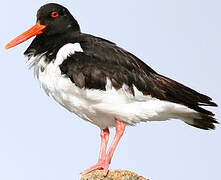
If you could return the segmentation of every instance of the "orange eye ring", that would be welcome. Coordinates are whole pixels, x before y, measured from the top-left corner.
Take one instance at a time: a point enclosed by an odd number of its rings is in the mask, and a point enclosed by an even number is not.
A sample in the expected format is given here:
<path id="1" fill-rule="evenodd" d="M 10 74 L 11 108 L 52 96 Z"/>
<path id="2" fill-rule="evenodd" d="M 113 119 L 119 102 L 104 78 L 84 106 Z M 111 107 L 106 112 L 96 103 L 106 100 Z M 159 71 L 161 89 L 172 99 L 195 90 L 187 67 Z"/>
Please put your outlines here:
<path id="1" fill-rule="evenodd" d="M 51 13 L 51 17 L 55 18 L 59 16 L 59 13 L 55 11 L 54 11 L 52 12 Z"/>

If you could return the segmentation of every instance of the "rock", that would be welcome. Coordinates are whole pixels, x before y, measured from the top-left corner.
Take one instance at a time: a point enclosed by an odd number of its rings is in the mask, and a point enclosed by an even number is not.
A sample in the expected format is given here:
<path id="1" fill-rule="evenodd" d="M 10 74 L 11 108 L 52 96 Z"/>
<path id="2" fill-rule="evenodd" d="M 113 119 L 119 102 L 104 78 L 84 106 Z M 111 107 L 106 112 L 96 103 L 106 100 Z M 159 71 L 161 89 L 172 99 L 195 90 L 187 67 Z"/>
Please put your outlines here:
<path id="1" fill-rule="evenodd" d="M 103 171 L 101 170 L 97 170 L 82 176 L 81 180 L 149 180 L 145 178 L 140 176 L 133 172 L 125 170 L 109 170 L 108 174 L 106 175 L 108 176 L 104 176 L 103 173 Z"/>

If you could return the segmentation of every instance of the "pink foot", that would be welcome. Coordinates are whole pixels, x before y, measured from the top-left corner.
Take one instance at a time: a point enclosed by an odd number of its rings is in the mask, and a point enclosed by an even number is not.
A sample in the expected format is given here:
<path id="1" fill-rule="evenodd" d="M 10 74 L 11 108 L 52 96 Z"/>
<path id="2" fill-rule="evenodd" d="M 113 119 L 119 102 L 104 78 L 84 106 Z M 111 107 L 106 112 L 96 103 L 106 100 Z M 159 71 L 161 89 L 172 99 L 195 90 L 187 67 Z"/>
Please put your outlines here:
<path id="1" fill-rule="evenodd" d="M 83 175 L 87 174 L 95 170 L 99 170 L 98 169 L 100 170 L 103 169 L 104 171 L 104 175 L 106 176 L 108 172 L 109 165 L 110 164 L 105 162 L 105 161 L 101 161 L 97 163 L 84 171 L 82 174 Z"/>

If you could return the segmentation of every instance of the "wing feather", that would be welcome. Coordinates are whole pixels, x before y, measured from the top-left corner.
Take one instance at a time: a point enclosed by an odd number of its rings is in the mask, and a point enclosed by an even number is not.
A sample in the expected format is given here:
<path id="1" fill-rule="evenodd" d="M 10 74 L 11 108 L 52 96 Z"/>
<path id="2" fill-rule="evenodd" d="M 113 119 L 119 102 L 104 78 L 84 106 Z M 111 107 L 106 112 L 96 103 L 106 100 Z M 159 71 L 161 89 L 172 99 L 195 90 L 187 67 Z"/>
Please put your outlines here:
<path id="1" fill-rule="evenodd" d="M 111 81 L 113 86 L 117 89 L 121 88 L 125 84 L 131 88 L 131 93 L 133 93 L 133 85 L 135 85 L 138 90 L 143 92 L 144 95 L 150 95 L 155 98 L 184 105 L 201 113 L 213 116 L 213 113 L 201 107 L 202 106 L 217 106 L 217 104 L 213 102 L 211 98 L 173 80 L 161 75 L 156 72 L 141 60 L 132 54 L 121 48 L 109 41 L 89 35 L 84 34 L 84 41 L 81 41 L 80 43 L 84 51 L 75 53 L 75 54 L 67 58 L 60 66 L 62 73 L 66 74 L 77 85 L 82 88 L 98 89 L 105 90 L 106 80 L 107 76 Z"/>

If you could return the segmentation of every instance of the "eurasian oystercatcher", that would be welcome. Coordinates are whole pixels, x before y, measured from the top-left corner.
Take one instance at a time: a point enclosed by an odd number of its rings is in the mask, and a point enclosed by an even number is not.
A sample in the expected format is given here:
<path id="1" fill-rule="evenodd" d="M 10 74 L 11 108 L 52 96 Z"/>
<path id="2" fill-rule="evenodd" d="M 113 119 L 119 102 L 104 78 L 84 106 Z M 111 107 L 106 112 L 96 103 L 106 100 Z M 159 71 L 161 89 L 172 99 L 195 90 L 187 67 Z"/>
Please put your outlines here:
<path id="1" fill-rule="evenodd" d="M 215 128 L 214 123 L 218 123 L 215 119 L 212 112 L 203 108 L 202 106 L 217 106 L 209 97 L 200 93 L 173 80 L 159 74 L 134 55 L 119 47 L 114 43 L 104 39 L 87 34 L 82 33 L 78 23 L 66 8 L 58 4 L 52 3 L 42 6 L 37 13 L 37 23 L 31 28 L 16 38 L 6 45 L 6 50 L 34 36 L 36 36 L 24 54 L 28 56 L 27 66 L 34 68 L 34 72 L 45 92 L 52 97 L 65 108 L 76 114 L 81 118 L 98 126 L 101 130 L 101 143 L 98 161 L 95 165 L 85 170 L 84 174 L 92 171 L 96 169 L 103 169 L 105 174 L 107 174 L 110 162 L 117 145 L 123 134 L 126 125 L 133 125 L 140 122 L 153 121 L 160 121 L 172 119 L 180 119 L 192 126 L 206 130 Z M 116 134 L 107 152 L 107 148 L 110 127 L 116 127 Z"/>

